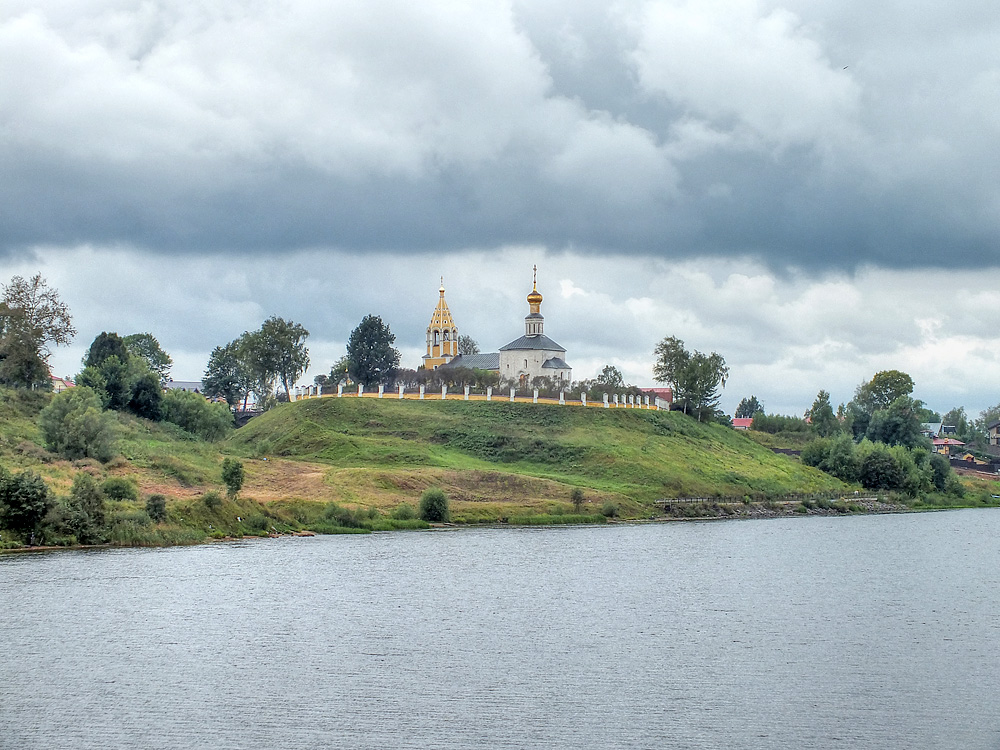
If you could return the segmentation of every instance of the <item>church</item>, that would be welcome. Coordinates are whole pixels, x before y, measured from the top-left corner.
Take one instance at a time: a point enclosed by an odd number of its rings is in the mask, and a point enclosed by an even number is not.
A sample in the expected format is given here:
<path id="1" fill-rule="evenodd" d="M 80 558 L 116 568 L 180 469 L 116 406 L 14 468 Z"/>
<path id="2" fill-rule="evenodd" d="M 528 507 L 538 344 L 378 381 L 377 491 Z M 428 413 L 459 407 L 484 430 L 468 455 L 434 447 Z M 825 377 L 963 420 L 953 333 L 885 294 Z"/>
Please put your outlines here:
<path id="1" fill-rule="evenodd" d="M 562 383 L 568 386 L 572 381 L 572 369 L 565 358 L 567 350 L 544 334 L 544 318 L 540 312 L 543 298 L 537 289 L 537 265 L 533 270 L 533 288 L 527 297 L 529 311 L 525 319 L 525 331 L 523 335 L 500 348 L 499 352 L 471 355 L 457 355 L 457 331 L 444 300 L 444 289 L 442 284 L 438 306 L 435 310 L 428 331 L 428 350 L 424 357 L 425 367 L 432 362 L 434 367 L 481 369 L 497 372 L 502 381 L 511 381 L 522 387 L 530 386 L 534 378 L 544 376 L 558 384 Z M 433 349 L 436 333 L 446 331 L 450 332 L 455 354 L 439 364 L 438 359 L 443 356 L 441 348 Z M 441 314 L 442 308 L 447 316 Z"/>

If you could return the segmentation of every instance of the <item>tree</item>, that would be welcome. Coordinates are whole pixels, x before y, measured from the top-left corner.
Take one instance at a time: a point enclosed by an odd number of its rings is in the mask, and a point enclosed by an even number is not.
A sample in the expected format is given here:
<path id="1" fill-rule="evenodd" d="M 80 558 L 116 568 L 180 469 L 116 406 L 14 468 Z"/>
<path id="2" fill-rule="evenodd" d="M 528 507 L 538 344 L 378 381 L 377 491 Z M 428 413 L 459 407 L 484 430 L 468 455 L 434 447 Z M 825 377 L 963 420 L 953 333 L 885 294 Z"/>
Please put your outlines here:
<path id="1" fill-rule="evenodd" d="M 880 442 L 890 446 L 899 445 L 912 448 L 926 443 L 926 439 L 921 432 L 921 423 L 917 413 L 914 400 L 906 396 L 900 396 L 885 409 L 879 409 L 872 415 L 866 434 L 867 439 L 873 442 Z"/>
<path id="2" fill-rule="evenodd" d="M 127 362 L 129 358 L 129 353 L 122 338 L 116 332 L 101 332 L 93 341 L 83 362 L 84 367 L 94 367 L 99 368 L 109 357 L 116 356 L 120 362 Z"/>
<path id="3" fill-rule="evenodd" d="M 227 493 L 230 498 L 234 498 L 243 486 L 245 475 L 244 467 L 242 462 L 236 459 L 227 457 L 223 462 L 222 467 L 222 479 L 227 487 Z"/>
<path id="4" fill-rule="evenodd" d="M 955 433 L 958 438 L 966 442 L 972 442 L 974 435 L 972 424 L 965 411 L 964 407 L 954 407 L 942 416 L 942 424 L 955 427 Z"/>
<path id="5" fill-rule="evenodd" d="M 158 421 L 162 418 L 162 409 L 163 391 L 160 379 L 154 372 L 148 372 L 138 378 L 132 386 L 130 399 L 127 405 L 129 411 L 142 418 Z"/>
<path id="6" fill-rule="evenodd" d="M 349 375 L 352 379 L 366 387 L 391 380 L 400 363 L 400 352 L 392 346 L 395 339 L 388 326 L 384 324 L 379 316 L 367 315 L 350 335 L 347 347 L 347 355 L 350 361 Z"/>
<path id="7" fill-rule="evenodd" d="M 739 418 L 751 418 L 759 412 L 764 412 L 764 407 L 754 394 L 747 398 L 743 398 L 738 405 L 734 413 L 734 417 Z"/>
<path id="8" fill-rule="evenodd" d="M 151 371 L 157 375 L 161 384 L 167 382 L 172 364 L 171 357 L 163 351 L 158 341 L 152 334 L 147 332 L 128 335 L 122 340 L 129 355 L 145 362 Z"/>
<path id="9" fill-rule="evenodd" d="M 332 365 L 328 380 L 330 385 L 348 384 L 350 377 L 349 375 L 351 367 L 351 362 L 349 356 L 345 354 Z"/>
<path id="10" fill-rule="evenodd" d="M 39 413 L 39 425 L 47 448 L 70 459 L 90 457 L 105 462 L 112 458 L 115 435 L 113 416 L 102 411 L 101 398 L 91 388 L 80 385 L 53 396 L 52 402 Z"/>
<path id="11" fill-rule="evenodd" d="M 905 478 L 905 473 L 895 457 L 884 447 L 876 447 L 869 452 L 861 462 L 859 476 L 861 483 L 865 488 L 879 490 L 892 490 L 901 488 Z"/>
<path id="12" fill-rule="evenodd" d="M 6 366 L 0 376 L 6 383 L 30 387 L 48 381 L 48 358 L 52 352 L 48 345 L 68 345 L 76 334 L 67 305 L 60 299 L 57 291 L 49 287 L 41 275 L 37 274 L 28 280 L 16 275 L 3 289 L 3 298 L 0 304 L 0 354 Z M 42 369 L 46 370 L 44 378 L 38 377 Z"/>
<path id="13" fill-rule="evenodd" d="M 607 386 L 610 389 L 614 390 L 619 389 L 623 389 L 625 386 L 621 371 L 615 366 L 609 364 L 604 366 L 601 374 L 597 376 L 596 380 L 599 385 Z"/>
<path id="14" fill-rule="evenodd" d="M 675 337 L 666 337 L 655 348 L 654 378 L 669 385 L 674 393 L 674 407 L 694 416 L 700 421 L 716 418 L 719 400 L 719 388 L 724 387 L 730 370 L 721 355 L 715 352 L 707 355 L 698 351 L 688 352 L 681 340 Z"/>
<path id="15" fill-rule="evenodd" d="M 48 488 L 40 476 L 28 470 L 12 476 L 0 468 L 0 525 L 11 530 L 26 534 L 34 532 L 53 505 Z"/>
<path id="16" fill-rule="evenodd" d="M 303 326 L 273 315 L 263 323 L 258 334 L 261 338 L 261 344 L 269 350 L 268 361 L 273 363 L 275 377 L 282 383 L 286 394 L 291 395 L 291 387 L 308 367 L 309 363 L 308 350 L 304 343 L 309 334 Z"/>
<path id="17" fill-rule="evenodd" d="M 809 418 L 812 430 L 822 437 L 829 437 L 840 432 L 841 427 L 830 403 L 830 394 L 822 389 L 817 395 L 816 399 L 807 414 Z"/>
<path id="18" fill-rule="evenodd" d="M 11 387 L 46 388 L 50 387 L 48 364 L 39 353 L 36 334 L 26 326 L 21 316 L 8 316 L 0 322 L 3 327 L 3 332 L 0 336 L 0 383 Z"/>
<path id="19" fill-rule="evenodd" d="M 474 355 L 480 353 L 480 349 L 478 344 L 471 336 L 462 334 L 458 338 L 458 353 L 461 355 Z"/>
<path id="20" fill-rule="evenodd" d="M 847 406 L 855 438 L 859 439 L 867 433 L 869 422 L 876 411 L 887 409 L 898 397 L 911 395 L 914 387 L 913 379 L 907 374 L 897 370 L 890 370 L 877 372 L 871 380 L 858 386 L 853 399 Z"/>
<path id="21" fill-rule="evenodd" d="M 250 389 L 250 374 L 240 355 L 240 344 L 237 340 L 223 346 L 217 346 L 211 353 L 202 381 L 205 395 L 211 398 L 223 398 L 234 412 L 242 400 L 245 409 Z"/>
<path id="22" fill-rule="evenodd" d="M 447 523 L 450 519 L 449 504 L 446 495 L 441 489 L 435 488 L 430 488 L 424 491 L 420 499 L 419 508 L 419 514 L 421 519 L 430 523 Z"/>

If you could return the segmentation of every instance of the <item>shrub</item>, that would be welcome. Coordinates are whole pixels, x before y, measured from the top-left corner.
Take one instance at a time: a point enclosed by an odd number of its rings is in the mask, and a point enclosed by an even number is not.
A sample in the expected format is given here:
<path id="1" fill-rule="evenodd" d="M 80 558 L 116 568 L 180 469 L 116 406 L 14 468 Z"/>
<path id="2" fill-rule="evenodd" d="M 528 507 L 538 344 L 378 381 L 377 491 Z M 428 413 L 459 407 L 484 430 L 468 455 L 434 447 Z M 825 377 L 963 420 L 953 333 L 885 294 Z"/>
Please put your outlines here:
<path id="1" fill-rule="evenodd" d="M 102 411 L 101 399 L 93 390 L 84 386 L 77 386 L 55 396 L 50 403 L 39 415 L 39 423 L 47 449 L 71 459 L 93 458 L 106 463 L 113 456 L 114 430 L 114 417 Z"/>
<path id="2" fill-rule="evenodd" d="M 201 499 L 206 507 L 213 510 L 219 507 L 222 502 L 222 497 L 217 491 L 210 491 L 203 494 Z"/>
<path id="3" fill-rule="evenodd" d="M 39 475 L 30 471 L 25 471 L 13 476 L 0 467 L 0 525 L 11 530 L 26 533 L 34 532 L 54 504 L 47 486 Z"/>
<path id="4" fill-rule="evenodd" d="M 416 511 L 412 505 L 404 501 L 399 504 L 391 513 L 391 518 L 395 520 L 411 520 L 416 519 Z"/>
<path id="5" fill-rule="evenodd" d="M 166 498 L 161 494 L 154 494 L 149 496 L 146 503 L 146 512 L 153 521 L 161 522 L 167 519 L 166 505 Z"/>
<path id="6" fill-rule="evenodd" d="M 82 544 L 94 544 L 104 541 L 106 518 L 104 507 L 104 494 L 92 475 L 85 472 L 79 472 L 74 476 L 64 525 L 76 536 L 78 542 Z"/>
<path id="7" fill-rule="evenodd" d="M 905 476 L 902 468 L 890 452 L 883 447 L 878 447 L 871 450 L 861 463 L 860 480 L 863 486 L 869 489 L 882 490 L 894 490 L 902 487 Z"/>
<path id="8" fill-rule="evenodd" d="M 619 512 L 618 505 L 609 500 L 604 502 L 602 506 L 601 513 L 604 517 L 609 518 L 617 517 Z"/>
<path id="9" fill-rule="evenodd" d="M 176 424 L 188 432 L 208 441 L 216 441 L 226 436 L 233 426 L 233 415 L 226 404 L 209 402 L 204 396 L 192 392 L 171 390 L 165 394 L 162 404 L 163 420 Z"/>
<path id="10" fill-rule="evenodd" d="M 138 492 L 136 487 L 130 480 L 120 477 L 111 477 L 104 481 L 102 485 L 103 494 L 110 500 L 119 501 L 133 501 L 138 500 Z"/>
<path id="11" fill-rule="evenodd" d="M 227 492 L 230 497 L 235 497 L 243 486 L 245 475 L 244 467 L 242 462 L 233 458 L 227 458 L 223 460 L 222 469 L 222 479 L 227 487 Z"/>
<path id="12" fill-rule="evenodd" d="M 441 489 L 435 488 L 429 488 L 421 495 L 419 509 L 420 518 L 430 523 L 445 523 L 450 520 L 449 503 L 445 494 Z"/>
<path id="13" fill-rule="evenodd" d="M 577 487 L 571 491 L 571 498 L 575 512 L 579 513 L 582 507 L 584 500 L 584 493 L 582 489 Z"/>
<path id="14" fill-rule="evenodd" d="M 331 502 L 327 506 L 324 512 L 324 519 L 331 522 L 337 526 L 347 528 L 359 528 L 363 525 L 363 520 L 360 514 L 355 510 L 341 506 L 339 504 Z"/>

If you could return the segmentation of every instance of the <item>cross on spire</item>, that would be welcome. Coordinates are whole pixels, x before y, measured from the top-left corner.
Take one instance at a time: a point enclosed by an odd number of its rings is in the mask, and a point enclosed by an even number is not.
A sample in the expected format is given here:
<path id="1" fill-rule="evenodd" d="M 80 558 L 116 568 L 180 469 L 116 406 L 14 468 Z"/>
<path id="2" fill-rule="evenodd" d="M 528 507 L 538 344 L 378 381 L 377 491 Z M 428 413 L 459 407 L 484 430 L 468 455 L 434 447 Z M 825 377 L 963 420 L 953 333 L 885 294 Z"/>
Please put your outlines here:
<path id="1" fill-rule="evenodd" d="M 533 265 L 533 289 L 537 291 L 537 265 Z"/>

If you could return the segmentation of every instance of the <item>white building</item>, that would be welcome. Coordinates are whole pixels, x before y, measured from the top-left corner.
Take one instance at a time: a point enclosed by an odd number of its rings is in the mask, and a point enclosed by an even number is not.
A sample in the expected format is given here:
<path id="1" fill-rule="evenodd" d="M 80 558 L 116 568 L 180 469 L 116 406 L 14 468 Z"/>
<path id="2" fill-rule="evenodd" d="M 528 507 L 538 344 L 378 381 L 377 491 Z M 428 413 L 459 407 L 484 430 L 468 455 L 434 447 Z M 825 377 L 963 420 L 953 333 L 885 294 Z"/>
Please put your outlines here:
<path id="1" fill-rule="evenodd" d="M 534 378 L 542 376 L 549 378 L 557 383 L 569 384 L 572 380 L 572 369 L 565 360 L 566 350 L 544 334 L 544 319 L 540 312 L 540 307 L 543 299 L 537 288 L 537 279 L 533 278 L 533 291 L 526 297 L 529 304 L 529 313 L 525 318 L 525 334 L 501 348 L 499 354 L 499 373 L 501 378 L 518 382 L 522 386 L 530 386 Z"/>

